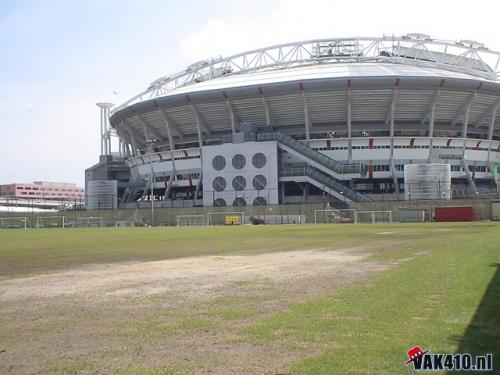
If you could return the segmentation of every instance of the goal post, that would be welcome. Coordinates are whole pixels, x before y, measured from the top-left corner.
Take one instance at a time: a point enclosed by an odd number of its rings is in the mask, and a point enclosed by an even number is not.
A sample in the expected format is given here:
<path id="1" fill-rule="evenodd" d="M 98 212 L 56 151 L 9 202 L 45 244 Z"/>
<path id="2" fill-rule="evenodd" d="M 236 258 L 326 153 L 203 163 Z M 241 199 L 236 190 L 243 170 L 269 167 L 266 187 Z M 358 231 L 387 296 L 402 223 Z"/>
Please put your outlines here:
<path id="1" fill-rule="evenodd" d="M 178 215 L 176 216 L 177 226 L 204 226 L 205 224 L 204 215 Z"/>
<path id="2" fill-rule="evenodd" d="M 78 216 L 77 219 L 77 226 L 80 227 L 100 227 L 104 226 L 104 222 L 102 217 L 82 216 Z"/>
<path id="3" fill-rule="evenodd" d="M 314 220 L 315 224 L 330 223 L 354 223 L 356 219 L 356 209 L 325 209 L 321 210 L 314 210 Z"/>
<path id="4" fill-rule="evenodd" d="M 244 225 L 244 212 L 208 212 L 207 215 L 207 225 L 210 226 L 223 225 L 227 226 L 238 225 Z"/>
<path id="5" fill-rule="evenodd" d="M 36 218 L 36 228 L 65 228 L 66 226 L 65 220 L 65 216 L 39 216 L 37 217 Z"/>
<path id="6" fill-rule="evenodd" d="M 355 223 L 359 224 L 366 223 L 370 224 L 385 223 L 392 223 L 392 211 L 357 211 L 355 217 Z"/>
<path id="7" fill-rule="evenodd" d="M 0 217 L 0 229 L 26 229 L 31 226 L 28 217 Z"/>

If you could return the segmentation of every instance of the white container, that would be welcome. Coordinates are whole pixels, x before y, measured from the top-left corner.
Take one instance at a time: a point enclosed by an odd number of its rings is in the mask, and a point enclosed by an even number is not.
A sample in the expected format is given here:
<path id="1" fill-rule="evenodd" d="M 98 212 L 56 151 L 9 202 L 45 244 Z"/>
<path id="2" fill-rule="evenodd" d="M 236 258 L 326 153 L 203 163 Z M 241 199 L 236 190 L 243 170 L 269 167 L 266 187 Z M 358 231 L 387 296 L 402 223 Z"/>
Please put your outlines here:
<path id="1" fill-rule="evenodd" d="M 451 169 L 449 164 L 405 164 L 404 171 L 405 200 L 447 200 L 451 199 Z"/>

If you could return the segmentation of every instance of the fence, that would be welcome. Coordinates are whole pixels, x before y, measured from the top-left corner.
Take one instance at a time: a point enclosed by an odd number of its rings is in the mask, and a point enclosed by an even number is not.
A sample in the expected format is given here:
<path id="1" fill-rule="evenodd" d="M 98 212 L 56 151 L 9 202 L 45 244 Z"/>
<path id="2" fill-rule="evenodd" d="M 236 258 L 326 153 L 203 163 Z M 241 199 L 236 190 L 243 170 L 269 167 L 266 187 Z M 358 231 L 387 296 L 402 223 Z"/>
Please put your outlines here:
<path id="1" fill-rule="evenodd" d="M 154 225 L 171 226 L 177 226 L 177 215 L 201 215 L 206 218 L 208 212 L 244 212 L 245 223 L 250 222 L 250 218 L 261 219 L 268 223 L 285 224 L 302 224 L 315 222 L 315 211 L 332 209 L 334 207 L 321 203 L 310 203 L 306 204 L 292 204 L 259 206 L 217 207 L 154 208 Z M 0 223 L 0 227 L 24 227 L 24 217 L 27 227 L 35 227 L 37 222 L 37 216 L 65 216 L 65 226 L 70 227 L 77 226 L 79 217 L 94 217 L 94 223 L 90 222 L 89 225 L 116 226 L 118 222 L 128 222 L 124 225 L 144 226 L 150 224 L 152 212 L 149 207 L 141 208 L 109 210 L 55 212 L 51 213 L 23 212 L 5 212 L 0 215 L 4 218 Z M 490 220 L 492 216 L 492 202 L 498 202 L 500 199 L 494 197 L 485 199 L 477 197 L 476 199 L 445 201 L 447 200 L 423 201 L 413 201 L 359 202 L 351 204 L 351 208 L 360 211 L 392 211 L 392 220 L 396 222 L 400 220 L 400 208 L 420 209 L 425 212 L 425 221 L 433 220 L 434 207 L 459 206 L 472 206 L 474 211 L 474 220 Z M 327 216 L 324 220 L 317 219 L 318 222 L 327 221 L 335 218 Z"/>

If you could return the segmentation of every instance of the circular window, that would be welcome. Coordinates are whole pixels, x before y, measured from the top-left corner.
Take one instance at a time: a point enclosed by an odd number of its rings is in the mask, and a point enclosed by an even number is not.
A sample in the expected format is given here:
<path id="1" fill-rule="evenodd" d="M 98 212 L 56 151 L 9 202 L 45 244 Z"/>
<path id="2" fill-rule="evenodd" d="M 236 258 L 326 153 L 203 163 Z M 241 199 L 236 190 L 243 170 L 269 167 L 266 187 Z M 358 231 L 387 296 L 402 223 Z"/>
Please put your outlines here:
<path id="1" fill-rule="evenodd" d="M 242 176 L 237 176 L 233 179 L 232 184 L 234 190 L 239 191 L 243 190 L 246 186 L 246 181 L 244 177 Z"/>
<path id="2" fill-rule="evenodd" d="M 267 184 L 267 180 L 266 180 L 265 176 L 261 175 L 256 175 L 253 179 L 252 183 L 255 190 L 261 190 L 265 188 Z"/>
<path id="3" fill-rule="evenodd" d="M 219 192 L 223 191 L 226 187 L 226 180 L 222 177 L 216 177 L 213 181 L 213 189 L 218 192 Z"/>
<path id="4" fill-rule="evenodd" d="M 221 198 L 218 198 L 214 200 L 213 205 L 219 207 L 223 206 L 227 206 L 227 204 L 225 200 Z"/>
<path id="5" fill-rule="evenodd" d="M 215 170 L 219 171 L 225 168 L 226 164 L 226 160 L 222 155 L 218 155 L 214 157 L 212 161 L 212 165 Z"/>
<path id="6" fill-rule="evenodd" d="M 256 153 L 252 158 L 252 163 L 255 168 L 261 168 L 265 166 L 267 160 L 265 155 L 262 153 Z"/>
<path id="7" fill-rule="evenodd" d="M 267 202 L 265 198 L 263 197 L 258 197 L 254 199 L 253 204 L 253 205 L 258 206 L 267 205 Z"/>
<path id="8" fill-rule="evenodd" d="M 240 197 L 237 197 L 233 202 L 233 206 L 246 206 L 246 202 L 244 198 Z"/>
<path id="9" fill-rule="evenodd" d="M 244 156 L 240 154 L 237 154 L 233 156 L 232 161 L 232 166 L 236 169 L 240 169 L 244 168 L 246 164 L 246 160 Z"/>

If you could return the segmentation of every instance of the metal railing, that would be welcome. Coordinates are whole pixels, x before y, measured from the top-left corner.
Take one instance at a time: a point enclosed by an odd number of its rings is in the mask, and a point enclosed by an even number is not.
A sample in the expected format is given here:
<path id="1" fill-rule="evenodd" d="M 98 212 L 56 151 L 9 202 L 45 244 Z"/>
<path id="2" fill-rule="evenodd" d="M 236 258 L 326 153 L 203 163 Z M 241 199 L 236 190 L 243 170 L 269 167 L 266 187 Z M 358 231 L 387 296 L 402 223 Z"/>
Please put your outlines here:
<path id="1" fill-rule="evenodd" d="M 318 182 L 322 185 L 330 189 L 335 191 L 353 201 L 360 202 L 367 202 L 373 200 L 362 194 L 359 193 L 332 177 L 310 166 L 296 166 L 292 167 L 288 166 L 281 169 L 280 172 L 280 176 L 286 177 L 307 176 Z"/>
<path id="2" fill-rule="evenodd" d="M 321 165 L 338 174 L 354 174 L 358 173 L 365 177 L 367 170 L 366 165 L 359 163 L 342 163 L 334 160 L 318 151 L 314 150 L 303 143 L 295 140 L 289 136 L 281 133 L 261 133 L 257 134 L 257 141 L 276 141 L 301 154 L 311 160 Z"/>

